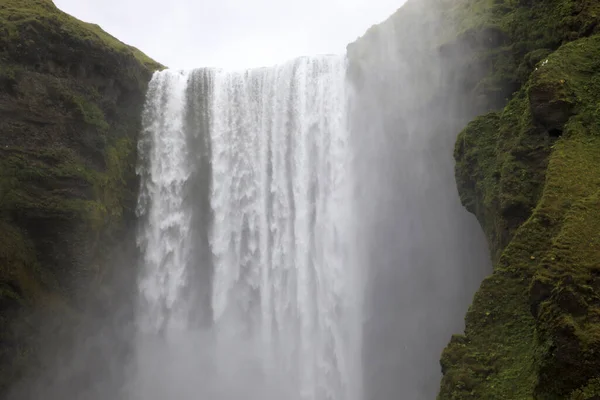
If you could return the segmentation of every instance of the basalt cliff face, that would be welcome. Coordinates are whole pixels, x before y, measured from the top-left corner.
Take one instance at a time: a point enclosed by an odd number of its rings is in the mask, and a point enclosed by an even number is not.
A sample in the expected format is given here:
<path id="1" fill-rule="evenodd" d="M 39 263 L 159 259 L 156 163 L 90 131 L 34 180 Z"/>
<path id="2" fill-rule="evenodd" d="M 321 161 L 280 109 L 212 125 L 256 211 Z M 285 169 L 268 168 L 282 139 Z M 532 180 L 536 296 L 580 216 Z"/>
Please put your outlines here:
<path id="1" fill-rule="evenodd" d="M 58 10 L 50 0 L 1 0 L 0 5 L 0 392 L 16 381 L 41 357 L 38 339 L 46 328 L 55 339 L 85 319 L 102 319 L 125 292 L 118 289 L 132 276 L 136 241 L 131 237 L 137 193 L 135 169 L 137 139 L 146 88 L 153 71 L 162 67 L 135 49 L 123 44 L 94 25 L 81 22 Z"/>
<path id="2" fill-rule="evenodd" d="M 462 204 L 477 217 L 487 237 L 494 269 L 492 274 L 482 282 L 467 313 L 465 334 L 455 335 L 441 356 L 442 381 L 438 399 L 600 399 L 600 190 L 600 4 L 590 0 L 438 0 L 409 2 L 389 20 L 373 29 L 348 48 L 355 82 L 364 83 L 369 64 L 383 52 L 399 53 L 413 37 L 421 38 L 424 31 L 434 36 L 408 57 L 411 63 L 422 61 L 421 69 L 427 69 L 435 60 L 443 66 L 442 77 L 434 87 L 421 71 L 405 84 L 434 89 L 417 92 L 414 102 L 428 105 L 454 101 L 446 124 L 434 129 L 453 129 L 462 124 L 455 148 L 455 177 Z M 391 46 L 381 39 L 381 33 L 389 24 L 395 24 L 399 33 L 408 37 Z"/>

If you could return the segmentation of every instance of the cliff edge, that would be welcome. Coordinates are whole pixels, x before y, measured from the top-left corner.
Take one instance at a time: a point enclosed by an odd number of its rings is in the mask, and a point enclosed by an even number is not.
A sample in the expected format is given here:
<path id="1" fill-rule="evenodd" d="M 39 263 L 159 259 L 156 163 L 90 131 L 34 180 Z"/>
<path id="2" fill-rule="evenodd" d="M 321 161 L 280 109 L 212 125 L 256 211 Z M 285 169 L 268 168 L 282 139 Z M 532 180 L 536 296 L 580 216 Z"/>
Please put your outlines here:
<path id="1" fill-rule="evenodd" d="M 0 392 L 19 379 L 37 355 L 37 339 L 48 315 L 57 315 L 60 322 L 53 326 L 64 328 L 66 319 L 77 320 L 89 305 L 101 316 L 117 298 L 114 279 L 128 275 L 116 269 L 133 269 L 132 259 L 134 240 L 127 240 L 137 197 L 137 180 L 135 175 L 136 147 L 146 88 L 154 70 L 164 68 L 136 49 L 123 44 L 94 25 L 82 22 L 62 12 L 49 0 L 1 0 L 0 5 Z"/>
<path id="2" fill-rule="evenodd" d="M 600 7 L 596 1 L 576 0 L 505 0 L 485 1 L 461 1 L 450 10 L 458 25 L 457 39 L 447 46 L 470 46 L 486 33 L 493 32 L 497 40 L 481 43 L 468 63 L 476 63 L 484 74 L 473 89 L 475 94 L 491 100 L 490 111 L 469 123 L 459 136 L 455 147 L 456 179 L 462 204 L 478 218 L 487 236 L 494 264 L 494 273 L 482 283 L 467 314 L 465 335 L 455 335 L 441 357 L 443 377 L 439 399 L 591 399 L 600 397 L 600 189 Z"/>

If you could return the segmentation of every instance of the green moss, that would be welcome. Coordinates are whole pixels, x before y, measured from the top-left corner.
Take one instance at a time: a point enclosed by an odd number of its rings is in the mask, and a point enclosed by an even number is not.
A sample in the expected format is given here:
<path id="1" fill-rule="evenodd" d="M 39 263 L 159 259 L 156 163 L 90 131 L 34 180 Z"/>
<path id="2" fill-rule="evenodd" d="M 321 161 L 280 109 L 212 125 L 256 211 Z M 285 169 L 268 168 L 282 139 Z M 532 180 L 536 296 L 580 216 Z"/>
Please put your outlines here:
<path id="1" fill-rule="evenodd" d="M 533 326 L 534 322 L 528 311 L 526 290 L 527 280 L 524 274 L 515 274 L 504 271 L 497 271 L 494 275 L 484 281 L 467 315 L 467 329 L 464 336 L 459 340 L 453 339 L 444 351 L 441 361 L 444 374 L 439 399 L 530 399 L 535 381 L 534 366 Z"/>
<path id="2" fill-rule="evenodd" d="M 82 42 L 89 42 L 92 47 L 108 48 L 124 54 L 131 55 L 148 68 L 152 70 L 165 69 L 162 65 L 154 61 L 137 49 L 121 42 L 101 29 L 98 25 L 82 22 L 62 12 L 49 0 L 4 0 L 0 6 L 0 31 L 4 31 L 5 40 L 19 40 L 24 30 L 31 31 L 49 30 L 64 37 L 75 38 Z"/>
<path id="3" fill-rule="evenodd" d="M 34 150 L 18 149 L 5 149 L 3 158 L 0 162 L 1 185 L 3 193 L 0 204 L 4 211 L 18 214 L 27 212 L 30 217 L 34 214 L 44 215 L 48 218 L 55 216 L 75 217 L 86 208 L 86 196 L 85 189 L 94 178 L 94 172 L 87 169 L 77 160 L 72 152 L 64 148 L 43 150 Z"/>
<path id="4" fill-rule="evenodd" d="M 495 399 L 545 399 L 588 398 L 596 386 L 587 383 L 600 376 L 600 267 L 600 142 L 598 119 L 600 64 L 600 34 L 564 45 L 537 65 L 529 80 L 501 113 L 492 113 L 476 119 L 460 134 L 455 151 L 457 183 L 464 205 L 477 215 L 488 236 L 495 260 L 494 274 L 482 283 L 467 316 L 465 336 L 450 343 L 442 358 L 444 374 L 440 399 L 486 398 Z"/>
<path id="5" fill-rule="evenodd" d="M 592 400 L 597 399 L 600 395 L 600 378 L 596 378 L 592 380 L 584 388 L 574 391 L 569 400 Z"/>
<path id="6" fill-rule="evenodd" d="M 135 205 L 137 185 L 135 171 L 137 135 L 140 131 L 140 118 L 148 82 L 154 70 L 164 68 L 135 49 L 120 42 L 96 26 L 79 21 L 61 12 L 48 0 L 0 0 L 0 100 L 2 143 L 0 147 L 0 359 L 0 395 L 39 361 L 34 343 L 38 340 L 41 327 L 27 318 L 43 314 L 44 321 L 76 313 L 68 324 L 76 324 L 83 316 L 82 312 L 90 303 L 104 310 L 111 297 L 112 286 L 104 284 L 104 278 L 117 275 L 112 269 L 126 264 L 116 264 L 111 257 L 132 251 L 127 236 Z"/>
<path id="7" fill-rule="evenodd" d="M 46 263 L 50 255 L 45 247 L 32 250 L 32 254 L 42 252 L 39 256 L 43 263 L 37 264 L 43 285 L 66 295 L 70 290 L 63 276 L 78 276 L 92 266 L 99 269 L 110 252 L 110 247 L 118 240 L 123 229 L 125 208 L 134 206 L 136 195 L 135 188 L 131 185 L 135 162 L 135 148 L 130 138 L 122 138 L 106 148 L 105 170 L 99 171 L 86 165 L 79 155 L 70 149 L 62 147 L 30 150 L 19 148 L 3 149 L 3 156 L 0 160 L 0 216 L 20 221 L 26 225 L 51 226 L 58 232 L 58 236 L 43 240 L 62 241 L 61 236 L 75 229 L 81 232 L 76 240 L 72 239 L 65 243 L 72 245 L 86 246 L 93 260 L 88 263 L 70 265 L 66 270 L 50 268 Z M 65 257 L 64 251 L 79 253 L 78 249 L 66 249 L 57 243 L 54 247 L 58 257 Z"/>
<path id="8" fill-rule="evenodd" d="M 597 135 L 600 131 L 600 107 L 598 101 L 598 94 L 600 90 L 600 60 L 598 47 L 600 40 L 598 36 L 593 37 L 581 39 L 563 46 L 560 51 L 550 55 L 544 65 L 539 67 L 534 74 L 534 80 L 537 85 L 552 85 L 557 88 L 557 99 L 551 99 L 555 101 L 568 96 L 576 105 L 578 117 L 571 123 L 579 126 L 571 126 L 572 131 L 585 129 L 589 134 Z"/>
<path id="9" fill-rule="evenodd" d="M 544 178 L 547 155 L 550 149 L 550 139 L 535 127 L 527 103 L 525 91 L 521 91 L 508 105 L 502 113 L 491 113 L 475 119 L 467 127 L 458 137 L 455 150 L 456 168 L 456 179 L 460 189 L 461 200 L 468 210 L 475 214 L 484 228 L 491 246 L 493 260 L 498 260 L 501 252 L 511 239 L 516 229 L 528 218 L 536 204 Z"/>
<path id="10" fill-rule="evenodd" d="M 460 194 L 462 204 L 471 212 L 477 216 L 492 243 L 497 242 L 496 234 L 499 230 L 496 226 L 502 222 L 495 218 L 497 207 L 499 174 L 498 170 L 497 145 L 499 132 L 500 116 L 495 112 L 474 119 L 457 138 L 454 156 L 457 161 L 456 178 L 458 186 L 462 188 Z"/>
<path id="11" fill-rule="evenodd" d="M 545 200 L 542 204 L 555 219 L 563 218 L 561 228 L 553 238 L 551 247 L 541 257 L 539 268 L 532 283 L 532 305 L 538 318 L 537 330 L 541 344 L 547 346 L 547 351 L 540 360 L 540 378 L 538 393 L 540 398 L 562 398 L 572 391 L 600 373 L 600 361 L 596 355 L 600 348 L 600 321 L 597 310 L 599 288 L 597 276 L 600 257 L 600 162 L 600 138 L 570 131 L 556 145 L 551 160 Z"/>
<path id="12" fill-rule="evenodd" d="M 97 127 L 105 131 L 109 129 L 109 125 L 105 119 L 104 114 L 100 108 L 94 104 L 86 101 L 83 97 L 75 97 L 74 99 L 83 118 L 85 122 L 89 124 Z"/>
<path id="13" fill-rule="evenodd" d="M 451 6 L 446 12 L 446 16 L 454 21 L 457 30 L 456 41 L 465 44 L 478 54 L 470 60 L 471 68 L 484 70 L 483 77 L 475 82 L 477 93 L 487 95 L 494 109 L 501 107 L 504 99 L 509 99 L 528 79 L 530 74 L 540 60 L 565 43 L 599 32 L 600 4 L 593 0 L 543 0 L 539 1 L 521 0 L 461 0 L 456 2 L 450 2 Z"/>
<path id="14" fill-rule="evenodd" d="M 133 172 L 131 168 L 131 159 L 134 152 L 134 146 L 131 140 L 127 138 L 123 138 L 117 142 L 114 146 L 109 147 L 106 153 L 106 158 L 107 170 L 106 174 L 99 179 L 98 184 L 101 191 L 102 202 L 107 212 L 111 217 L 120 219 L 123 214 L 123 204 L 127 204 L 126 197 L 135 195 L 127 189 L 128 178 Z"/>
<path id="15" fill-rule="evenodd" d="M 89 168 L 73 151 L 66 148 L 53 148 L 30 150 L 14 148 L 4 150 L 5 157 L 0 162 L 0 209 L 15 214 L 27 213 L 29 217 L 36 214 L 45 218 L 81 218 L 88 221 L 97 230 L 119 222 L 123 215 L 123 205 L 131 202 L 136 192 L 127 187 L 135 172 L 133 166 L 135 155 L 133 142 L 128 138 L 122 138 L 106 149 L 106 171 L 102 172 Z"/>

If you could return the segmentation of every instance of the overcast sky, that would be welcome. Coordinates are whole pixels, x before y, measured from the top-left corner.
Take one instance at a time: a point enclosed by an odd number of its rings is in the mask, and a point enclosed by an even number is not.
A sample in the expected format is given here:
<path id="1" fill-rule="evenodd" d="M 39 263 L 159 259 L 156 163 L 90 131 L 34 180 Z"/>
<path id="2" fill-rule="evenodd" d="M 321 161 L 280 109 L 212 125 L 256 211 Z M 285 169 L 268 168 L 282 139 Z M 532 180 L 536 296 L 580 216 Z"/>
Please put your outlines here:
<path id="1" fill-rule="evenodd" d="M 58 7 L 84 21 L 96 23 L 123 42 L 137 47 L 156 60 L 172 68 L 189 68 L 207 66 L 238 68 L 270 65 L 301 55 L 340 53 L 344 52 L 346 44 L 360 36 L 372 25 L 384 20 L 403 4 L 405 0 L 168 0 L 53 0 Z"/>

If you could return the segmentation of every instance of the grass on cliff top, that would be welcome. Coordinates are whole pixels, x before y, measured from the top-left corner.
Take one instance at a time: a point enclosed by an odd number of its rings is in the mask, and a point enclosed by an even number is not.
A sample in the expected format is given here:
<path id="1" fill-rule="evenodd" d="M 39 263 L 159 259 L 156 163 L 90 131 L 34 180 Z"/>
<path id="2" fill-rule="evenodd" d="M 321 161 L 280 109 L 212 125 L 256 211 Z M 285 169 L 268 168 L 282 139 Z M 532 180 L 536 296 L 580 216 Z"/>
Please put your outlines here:
<path id="1" fill-rule="evenodd" d="M 57 8 L 51 0 L 3 0 L 0 4 L 0 35 L 4 29 L 7 35 L 12 35 L 17 34 L 16 27 L 17 25 L 34 20 L 44 20 L 50 19 L 58 23 L 63 31 L 82 40 L 89 40 L 98 45 L 110 48 L 122 53 L 131 54 L 141 63 L 151 70 L 160 70 L 166 67 L 153 60 L 136 48 L 125 44 L 103 30 L 98 25 L 89 23 L 83 22 L 63 12 Z"/>

